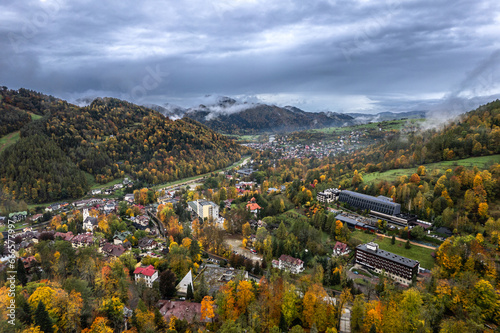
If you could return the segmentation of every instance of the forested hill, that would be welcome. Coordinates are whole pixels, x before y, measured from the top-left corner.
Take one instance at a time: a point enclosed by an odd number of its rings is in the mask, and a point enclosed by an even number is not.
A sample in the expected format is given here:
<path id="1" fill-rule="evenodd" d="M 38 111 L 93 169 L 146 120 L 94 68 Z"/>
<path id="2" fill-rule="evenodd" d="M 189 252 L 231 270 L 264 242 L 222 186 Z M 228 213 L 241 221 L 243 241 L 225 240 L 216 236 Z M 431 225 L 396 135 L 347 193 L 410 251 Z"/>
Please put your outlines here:
<path id="1" fill-rule="evenodd" d="M 126 174 L 150 184 L 157 184 L 212 171 L 229 165 L 240 159 L 246 148 L 238 145 L 225 137 L 190 119 L 185 119 L 173 121 L 153 110 L 113 98 L 97 99 L 86 107 L 79 107 L 57 99 L 27 90 L 16 91 L 4 89 L 0 92 L 2 101 L 1 113 L 14 107 L 18 113 L 29 112 L 44 116 L 37 120 L 24 123 L 20 131 L 20 140 L 3 151 L 0 156 L 0 183 L 3 192 L 13 199 L 40 202 L 80 197 L 89 189 L 84 172 L 91 173 L 99 183 L 105 183 Z M 71 172 L 60 172 L 64 169 Z"/>
<path id="2" fill-rule="evenodd" d="M 496 100 L 462 115 L 442 128 L 416 131 L 412 133 L 405 133 L 397 132 L 383 144 L 376 144 L 366 148 L 350 156 L 344 156 L 343 161 L 348 163 L 353 169 L 365 170 L 369 172 L 412 167 L 428 163 L 478 156 L 500 154 L 500 100 Z"/>

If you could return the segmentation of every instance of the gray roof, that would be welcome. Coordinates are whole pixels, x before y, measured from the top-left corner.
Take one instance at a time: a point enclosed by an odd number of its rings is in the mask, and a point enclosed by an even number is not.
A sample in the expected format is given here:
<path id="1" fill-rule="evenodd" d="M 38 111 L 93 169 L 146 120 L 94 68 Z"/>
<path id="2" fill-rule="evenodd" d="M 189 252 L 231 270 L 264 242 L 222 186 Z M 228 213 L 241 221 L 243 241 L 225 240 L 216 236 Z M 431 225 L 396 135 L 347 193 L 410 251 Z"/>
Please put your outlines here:
<path id="1" fill-rule="evenodd" d="M 347 190 L 343 190 L 342 193 L 350 195 L 350 196 L 372 201 L 376 201 L 381 203 L 388 204 L 392 206 L 400 206 L 400 204 L 394 202 L 389 198 L 381 196 L 377 197 L 372 196 Z"/>
<path id="2" fill-rule="evenodd" d="M 367 244 L 361 244 L 356 247 L 356 249 L 360 249 L 360 250 L 374 254 L 380 257 L 406 266 L 412 268 L 419 263 L 418 261 L 414 260 L 386 251 L 378 249 L 377 251 L 372 250 L 367 248 Z"/>

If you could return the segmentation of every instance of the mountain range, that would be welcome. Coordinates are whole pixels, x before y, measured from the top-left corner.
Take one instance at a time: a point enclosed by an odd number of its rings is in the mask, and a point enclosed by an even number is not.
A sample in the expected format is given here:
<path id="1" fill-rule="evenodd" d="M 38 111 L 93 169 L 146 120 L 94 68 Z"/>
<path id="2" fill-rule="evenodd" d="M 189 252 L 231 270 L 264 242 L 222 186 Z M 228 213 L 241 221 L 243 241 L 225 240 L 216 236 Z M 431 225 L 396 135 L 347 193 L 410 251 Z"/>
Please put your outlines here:
<path id="1" fill-rule="evenodd" d="M 307 112 L 293 106 L 280 106 L 257 103 L 241 103 L 229 97 L 217 97 L 216 102 L 211 104 L 201 104 L 197 107 L 185 108 L 167 103 L 162 106 L 158 105 L 146 105 L 172 119 L 189 118 L 197 121 L 220 133 L 236 135 L 265 133 L 286 132 L 329 127 L 340 127 L 364 123 L 409 118 L 425 118 L 425 111 L 415 111 L 399 113 L 387 112 L 375 114 L 362 114 L 352 113 L 348 114 L 333 112 Z"/>

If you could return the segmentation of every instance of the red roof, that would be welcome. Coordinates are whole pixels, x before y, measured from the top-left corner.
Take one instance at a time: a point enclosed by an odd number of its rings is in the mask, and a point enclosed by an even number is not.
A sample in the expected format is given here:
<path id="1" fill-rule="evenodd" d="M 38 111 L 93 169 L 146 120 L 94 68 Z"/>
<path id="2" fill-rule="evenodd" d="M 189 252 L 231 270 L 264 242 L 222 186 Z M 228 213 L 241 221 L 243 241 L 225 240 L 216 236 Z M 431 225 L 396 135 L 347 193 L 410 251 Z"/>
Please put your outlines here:
<path id="1" fill-rule="evenodd" d="M 259 210 L 262 208 L 256 203 L 251 203 L 247 204 L 246 208 L 252 211 L 255 210 Z"/>
<path id="2" fill-rule="evenodd" d="M 342 251 L 340 252 L 345 252 L 347 248 L 347 244 L 340 242 L 336 241 L 338 242 L 336 243 L 334 249 L 337 250 Z"/>
<path id="3" fill-rule="evenodd" d="M 150 265 L 146 267 L 139 267 L 134 270 L 134 274 L 141 274 L 147 276 L 152 276 L 156 271 L 152 265 Z"/>

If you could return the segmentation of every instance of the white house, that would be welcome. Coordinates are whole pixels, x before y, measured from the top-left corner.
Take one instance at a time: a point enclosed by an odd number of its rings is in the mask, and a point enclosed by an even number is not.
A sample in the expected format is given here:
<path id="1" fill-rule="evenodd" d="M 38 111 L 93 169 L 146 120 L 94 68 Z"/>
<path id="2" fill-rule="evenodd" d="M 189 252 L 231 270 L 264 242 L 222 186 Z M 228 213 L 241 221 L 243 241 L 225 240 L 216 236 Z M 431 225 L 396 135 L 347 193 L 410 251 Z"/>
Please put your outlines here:
<path id="1" fill-rule="evenodd" d="M 336 256 L 342 256 L 350 253 L 350 250 L 347 244 L 337 241 L 334 247 L 333 251 L 333 255 Z"/>
<path id="2" fill-rule="evenodd" d="M 134 270 L 134 273 L 136 285 L 141 279 L 145 281 L 147 287 L 152 288 L 153 283 L 158 279 L 158 271 L 154 269 L 155 268 L 151 265 L 150 265 L 146 267 L 139 267 Z"/>
<path id="3" fill-rule="evenodd" d="M 280 260 L 273 260 L 272 265 L 274 265 L 272 266 L 281 270 L 286 270 L 293 274 L 298 274 L 304 271 L 303 262 L 302 260 L 286 255 L 280 255 L 282 256 L 278 259 Z"/>

